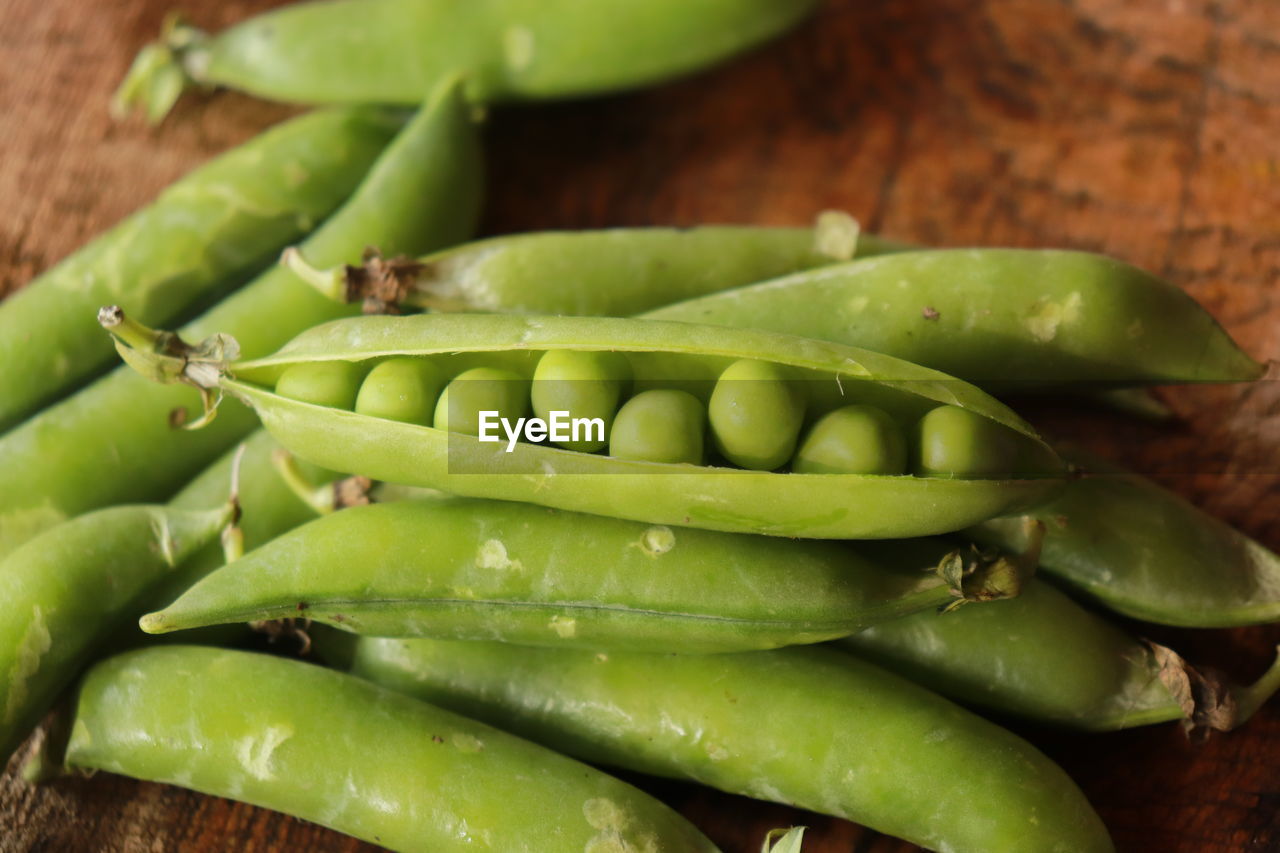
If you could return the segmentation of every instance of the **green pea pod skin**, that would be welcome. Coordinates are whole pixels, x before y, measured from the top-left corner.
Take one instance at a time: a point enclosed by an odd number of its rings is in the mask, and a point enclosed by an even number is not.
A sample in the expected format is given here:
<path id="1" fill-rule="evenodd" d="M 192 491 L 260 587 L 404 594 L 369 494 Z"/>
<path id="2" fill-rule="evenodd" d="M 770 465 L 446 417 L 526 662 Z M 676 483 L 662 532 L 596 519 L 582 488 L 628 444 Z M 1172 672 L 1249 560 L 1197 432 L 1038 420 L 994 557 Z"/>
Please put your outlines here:
<path id="1" fill-rule="evenodd" d="M 169 494 L 256 426 L 252 413 L 237 404 L 224 406 L 217 421 L 204 430 L 180 431 L 168 427 L 168 416 L 175 407 L 197 412 L 201 401 L 193 389 L 180 386 L 156 387 L 123 367 L 0 438 L 0 555 L 39 530 L 73 515 L 107 504 L 159 498 Z M 474 125 L 456 85 L 442 86 L 387 149 L 351 199 L 307 240 L 302 249 L 308 259 L 327 264 L 357 261 L 366 246 L 377 245 L 392 253 L 419 253 L 466 238 L 478 215 L 481 183 L 481 163 Z M 245 354 L 270 352 L 298 331 L 351 312 L 323 297 L 278 266 L 186 327 L 182 333 L 197 340 L 217 331 L 233 333 Z"/>
<path id="2" fill-rule="evenodd" d="M 230 508 L 194 511 L 147 505 L 129 505 L 102 510 L 73 519 L 36 537 L 0 561 L 0 763 L 8 758 L 97 648 L 148 604 L 147 594 L 193 552 L 213 539 L 230 518 Z"/>
<path id="3" fill-rule="evenodd" d="M 709 66 L 780 34 L 811 12 L 815 0 L 666 0 L 644 3 L 613 0 L 342 0 L 298 3 L 248 19 L 213 37 L 181 25 L 165 37 L 170 44 L 154 46 L 139 57 L 117 96 L 119 107 L 141 102 L 155 121 L 167 111 L 177 91 L 150 92 L 146 82 L 173 73 L 178 63 L 188 80 L 177 85 L 225 86 L 275 100 L 315 104 L 366 103 L 413 104 L 442 79 L 458 71 L 467 74 L 472 97 L 483 102 L 576 97 L 650 85 Z"/>
<path id="4" fill-rule="evenodd" d="M 1111 730 L 1185 718 L 1184 710 L 1160 679 L 1159 664 L 1150 648 L 1048 584 L 1034 580 L 1024 586 L 1017 599 L 978 607 L 963 607 L 946 614 L 921 613 L 876 625 L 839 641 L 836 645 L 958 701 L 1054 724 L 1090 730 Z M 874 543 L 899 552 L 920 550 L 923 559 L 943 550 L 928 543 Z"/>
<path id="5" fill-rule="evenodd" d="M 842 216 L 843 222 L 811 228 L 778 228 L 735 226 L 704 226 L 685 229 L 663 228 L 626 228 L 571 232 L 545 232 L 502 236 L 478 241 L 420 258 L 421 267 L 413 273 L 405 302 L 438 311 L 626 316 L 671 303 L 846 259 L 852 247 L 860 257 L 901 250 L 897 244 L 867 234 L 856 234 L 855 224 Z M 342 296 L 348 290 L 339 276 L 320 283 Z M 826 245 L 826 227 L 849 229 L 834 241 L 839 245 Z"/>
<path id="6" fill-rule="evenodd" d="M 1059 477 L 972 480 L 833 474 L 787 474 L 625 460 L 522 443 L 508 453 L 503 443 L 291 401 L 250 382 L 270 385 L 289 364 L 335 360 L 356 361 L 394 356 L 495 355 L 529 376 L 540 353 L 549 349 L 612 350 L 630 357 L 637 385 L 673 380 L 708 386 L 727 364 L 740 358 L 761 359 L 808 371 L 810 396 L 869 398 L 909 423 L 939 402 L 961 406 L 1010 428 L 1035 460 L 1027 469 L 1038 472 L 1061 470 L 1055 456 L 1016 414 L 975 388 L 944 375 L 868 351 L 763 332 L 622 319 L 431 314 L 400 317 L 360 317 L 309 330 L 270 358 L 231 364 L 219 384 L 253 405 L 264 425 L 289 451 L 314 464 L 408 485 L 438 488 L 457 495 L 513 500 L 650 523 L 804 538 L 901 538 L 947 532 L 1042 501 L 1060 485 Z"/>
<path id="7" fill-rule="evenodd" d="M 1057 579 L 1118 613 L 1148 622 L 1189 627 L 1231 627 L 1280 621 L 1280 556 L 1152 482 L 1078 453 L 1069 456 L 1094 474 L 1070 481 L 1059 497 L 1030 513 L 1046 524 L 1041 567 Z M 1023 545 L 1022 521 L 999 517 L 964 531 L 967 538 L 1017 551 Z"/>
<path id="8" fill-rule="evenodd" d="M 715 788 L 847 818 L 934 850 L 1079 853 L 1112 850 L 1105 828 L 1075 785 L 1061 770 L 1026 742 L 936 695 L 847 654 L 815 647 L 715 656 L 596 653 L 477 643 L 359 638 L 352 671 L 375 682 L 486 721 L 587 761 L 700 782 Z"/>
<path id="9" fill-rule="evenodd" d="M 673 810 L 619 780 L 521 739 L 344 674 L 295 661 L 245 652 L 176 646 L 150 649 L 119 655 L 93 667 L 79 689 L 66 757 L 69 765 L 164 782 L 275 809 L 399 851 L 454 851 L 484 849 L 518 852 L 617 850 L 714 851 L 715 847 Z"/>
<path id="10" fill-rule="evenodd" d="M 946 582 L 914 565 L 895 571 L 881 569 L 841 543 L 783 540 L 656 526 L 497 501 L 430 499 L 352 508 L 318 519 L 213 573 L 163 610 L 142 619 L 144 630 L 157 633 L 213 624 L 298 617 L 366 635 L 502 641 L 522 644 L 691 653 L 738 651 L 820 641 L 845 635 L 865 625 L 954 600 Z"/>
<path id="11" fill-rule="evenodd" d="M 955 249 L 893 253 L 814 270 L 657 309 L 644 316 L 651 318 L 764 329 L 860 346 L 937 369 L 990 389 L 1018 391 L 1082 382 L 1103 386 L 1161 383 L 1254 380 L 1264 368 L 1242 352 L 1218 323 L 1182 290 L 1121 261 L 1085 252 L 1011 249 Z"/>
<path id="12" fill-rule="evenodd" d="M 183 313 L 228 291 L 249 273 L 269 263 L 281 249 L 306 234 L 349 196 L 401 123 L 384 112 L 366 109 L 335 109 L 309 114 L 285 123 L 201 167 L 165 190 L 158 198 L 0 304 L 0 433 L 110 365 L 116 356 L 93 320 L 103 304 L 126 304 L 142 323 L 166 324 L 181 319 Z"/>

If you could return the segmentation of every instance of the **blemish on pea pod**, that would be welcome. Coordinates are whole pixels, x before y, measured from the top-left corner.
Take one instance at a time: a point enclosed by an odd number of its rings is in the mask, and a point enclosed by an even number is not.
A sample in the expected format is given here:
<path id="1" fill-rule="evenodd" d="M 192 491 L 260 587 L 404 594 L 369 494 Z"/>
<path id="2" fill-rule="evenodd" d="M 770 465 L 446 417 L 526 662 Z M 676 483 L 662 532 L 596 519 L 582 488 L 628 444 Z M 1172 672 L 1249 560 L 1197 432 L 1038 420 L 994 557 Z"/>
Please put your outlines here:
<path id="1" fill-rule="evenodd" d="M 216 538 L 232 518 L 232 508 L 186 510 L 154 505 L 132 505 L 108 508 L 72 519 L 37 536 L 0 561 L 0 761 L 1 765 L 43 716 L 61 690 L 71 682 L 88 657 L 156 600 L 148 597 L 185 559 Z"/>
<path id="2" fill-rule="evenodd" d="M 657 775 L 688 779 L 726 791 L 846 818 L 934 850 L 980 853 L 1083 853 L 1112 850 L 1106 830 L 1079 790 L 1061 769 L 1025 741 L 942 698 L 877 667 L 828 648 L 808 647 L 728 655 L 654 655 L 526 648 L 503 644 L 358 638 L 351 670 L 372 681 L 491 723 L 584 760 Z"/>
<path id="3" fill-rule="evenodd" d="M 0 555 L 43 528 L 102 505 L 164 499 L 256 426 L 252 413 L 237 405 L 225 408 L 218 422 L 201 431 L 174 430 L 169 423 L 173 411 L 199 409 L 200 397 L 190 388 L 158 388 L 120 368 L 0 437 Z M 446 84 L 432 95 L 380 157 L 352 197 L 303 244 L 303 253 L 318 264 L 358 260 L 367 245 L 387 243 L 414 254 L 466 238 L 477 214 L 480 200 L 481 166 L 474 122 L 455 85 Z M 185 327 L 184 333 L 198 339 L 216 332 L 232 332 L 245 353 L 268 353 L 301 330 L 349 312 L 316 294 L 288 271 L 276 266 Z"/>
<path id="4" fill-rule="evenodd" d="M 201 364 L 193 380 L 228 391 L 253 405 L 264 425 L 289 451 L 315 464 L 391 482 L 436 488 L 459 495 L 515 500 L 649 523 L 808 538 L 899 538 L 950 531 L 1045 500 L 1060 486 L 1062 469 L 1055 455 L 1015 413 L 977 389 L 932 370 L 855 348 L 756 331 L 621 319 L 442 314 L 401 317 L 359 317 L 308 330 L 270 358 L 221 365 Z M 714 466 L 635 461 L 526 443 L 483 442 L 477 437 L 290 400 L 268 390 L 291 365 L 323 362 L 374 363 L 383 358 L 432 357 L 449 376 L 482 361 L 530 377 L 541 354 L 554 350 L 611 351 L 627 359 L 635 391 L 674 384 L 708 398 L 725 368 L 744 359 L 765 361 L 793 374 L 813 417 L 851 402 L 875 404 L 908 429 L 939 404 L 960 407 L 991 428 L 1014 450 L 1007 476 L 975 479 L 889 475 L 780 473 Z M 192 381 L 191 356 L 174 357 L 148 352 L 151 331 L 114 327 L 125 357 L 153 375 Z"/>
<path id="5" fill-rule="evenodd" d="M 176 19 L 167 22 L 160 41 L 143 48 L 116 94 L 117 113 L 139 105 L 154 123 L 166 114 L 185 87 L 225 86 L 275 100 L 314 104 L 373 103 L 414 104 L 444 76 L 466 73 L 473 98 L 482 102 L 575 97 L 649 85 L 711 65 L 786 31 L 812 10 L 816 0 L 572 0 L 489 0 L 480 3 L 439 0 L 333 0 L 297 3 L 250 18 L 212 37 Z"/>
<path id="6" fill-rule="evenodd" d="M 166 608 L 141 619 L 143 630 L 159 633 L 214 624 L 302 617 L 364 635 L 502 641 L 522 644 L 690 653 L 738 651 L 823 641 L 923 608 L 936 609 L 960 598 L 983 601 L 1017 593 L 1022 578 L 982 568 L 953 586 L 927 564 L 881 567 L 844 542 L 798 541 L 650 525 L 508 502 L 448 498 L 406 501 L 352 508 L 317 519 L 205 577 Z"/>
<path id="7" fill-rule="evenodd" d="M 1046 525 L 1040 566 L 1058 580 L 1112 610 L 1147 622 L 1188 627 L 1228 627 L 1280 621 L 1280 557 L 1269 549 L 1152 482 L 1078 450 L 1068 449 L 1064 454 L 1087 474 L 1070 482 L 1057 498 L 1029 513 Z M 1017 551 L 1023 547 L 1020 518 L 997 518 L 963 532 L 967 538 Z"/>
<path id="8" fill-rule="evenodd" d="M 860 232 L 857 222 L 843 212 L 825 210 L 812 228 L 701 226 L 690 228 L 619 228 L 599 230 L 543 232 L 499 236 L 448 249 L 412 261 L 373 259 L 364 266 L 317 270 L 294 252 L 286 252 L 286 262 L 302 277 L 335 300 L 363 302 L 366 313 L 388 313 L 387 308 L 414 308 L 440 311 L 623 316 L 801 270 L 903 249 L 899 244 Z"/>
<path id="9" fill-rule="evenodd" d="M 174 323 L 195 306 L 226 293 L 256 269 L 269 263 L 280 249 L 309 232 L 347 198 L 402 122 L 381 110 L 337 109 L 312 113 L 284 123 L 204 165 L 169 187 L 154 201 L 49 270 L 0 304 L 0 431 L 5 430 L 110 365 L 114 356 L 95 328 L 93 315 L 101 304 L 125 301 L 143 323 Z"/>
<path id="10" fill-rule="evenodd" d="M 1183 290 L 1124 262 L 1079 251 L 1007 249 L 949 249 L 892 253 L 827 267 L 659 308 L 645 315 L 650 318 L 763 329 L 856 345 L 937 369 L 995 391 L 1028 391 L 1087 383 L 1094 389 L 1143 384 L 1254 380 L 1264 368 L 1240 350 L 1224 329 Z"/>
<path id="11" fill-rule="evenodd" d="M 1031 578 L 1016 599 L 981 608 L 963 608 L 942 618 L 923 613 L 881 623 L 839 641 L 837 646 L 961 702 L 1063 726 L 1093 730 L 1112 730 L 1175 720 L 1206 728 L 1229 730 L 1245 722 L 1280 685 L 1280 663 L 1274 665 L 1256 684 L 1246 687 L 1229 684 L 1219 674 L 1191 666 L 1170 649 L 1143 641 L 1079 604 L 1048 583 Z M 944 540 L 864 543 L 862 553 L 883 564 L 925 565 L 947 553 L 955 544 Z"/>
<path id="12" fill-rule="evenodd" d="M 712 853 L 716 848 L 681 816 L 643 792 L 576 761 L 496 729 L 346 675 L 301 662 L 246 652 L 175 646 L 126 653 L 101 662 L 87 674 L 78 691 L 65 759 L 70 767 L 106 771 L 173 784 L 274 809 L 395 850 L 432 852 L 483 849 L 535 853 L 647 850 Z"/>

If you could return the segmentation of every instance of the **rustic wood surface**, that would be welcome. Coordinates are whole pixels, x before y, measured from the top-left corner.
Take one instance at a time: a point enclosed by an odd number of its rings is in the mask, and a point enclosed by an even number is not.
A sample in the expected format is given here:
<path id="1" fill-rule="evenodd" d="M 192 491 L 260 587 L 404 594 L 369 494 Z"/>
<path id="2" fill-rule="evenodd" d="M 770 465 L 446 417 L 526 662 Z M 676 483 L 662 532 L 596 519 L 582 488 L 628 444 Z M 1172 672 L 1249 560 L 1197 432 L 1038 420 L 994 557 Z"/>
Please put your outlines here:
<path id="1" fill-rule="evenodd" d="M 1162 274 L 1190 291 L 1259 359 L 1280 355 L 1280 3 L 1262 0 L 839 0 L 791 36 L 722 69 L 643 93 L 588 102 L 504 110 L 487 129 L 492 188 L 484 232 L 719 221 L 802 224 L 823 206 L 848 209 L 869 229 L 927 244 L 1074 247 L 1108 252 Z M 0 0 L 0 294 L 19 286 L 211 155 L 245 139 L 291 111 L 233 94 L 187 97 L 159 130 L 109 121 L 106 100 L 136 50 L 156 33 L 172 0 Z M 1273 704 L 1242 731 L 1193 745 L 1173 725 L 1103 736 L 1063 735 L 1015 725 L 1067 768 L 1093 801 L 1124 851 L 1280 850 L 1280 708 Z M 1280 396 L 1271 380 L 1246 388 L 1179 389 L 1164 396 L 1182 417 L 1175 426 L 1155 426 L 1061 404 L 1038 407 L 1032 414 L 1051 434 L 1075 436 L 1128 462 L 1275 548 L 1280 548 Z M 31 790 L 17 781 L 12 764 L 0 783 L 0 850 L 350 851 L 373 848 L 310 824 L 220 799 L 104 775 Z M 844 822 L 686 786 L 628 776 L 680 808 L 728 852 L 755 851 L 766 828 L 797 822 L 811 826 L 806 850 L 822 853 L 913 849 Z M 1280 636 L 1276 627 L 1223 632 L 1143 630 L 1241 678 L 1257 675 Z M 195 23 L 216 29 L 272 3 L 185 1 Z"/>

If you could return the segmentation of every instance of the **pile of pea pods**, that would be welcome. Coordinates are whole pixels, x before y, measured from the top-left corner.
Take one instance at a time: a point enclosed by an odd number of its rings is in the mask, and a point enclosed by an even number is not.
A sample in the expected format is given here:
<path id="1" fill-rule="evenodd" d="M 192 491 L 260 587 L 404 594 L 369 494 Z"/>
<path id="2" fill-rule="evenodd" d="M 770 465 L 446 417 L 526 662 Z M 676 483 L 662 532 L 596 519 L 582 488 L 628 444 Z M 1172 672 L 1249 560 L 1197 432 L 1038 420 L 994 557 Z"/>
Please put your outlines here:
<path id="1" fill-rule="evenodd" d="M 1280 556 L 1145 479 L 1046 439 L 1002 400 L 1012 393 L 1072 394 L 1149 410 L 1153 384 L 1256 381 L 1265 370 L 1180 288 L 1116 259 L 1078 251 L 985 248 L 931 250 L 863 234 L 850 216 L 828 210 L 810 227 L 709 226 L 515 234 L 470 242 L 484 193 L 477 107 L 632 89 L 705 68 L 784 32 L 812 11 L 813 0 L 362 0 L 294 3 L 210 35 L 175 17 L 132 66 L 113 107 L 160 121 L 186 88 L 221 86 L 316 108 L 213 160 L 0 305 L 0 756 L 19 755 L 33 784 L 56 773 L 105 770 L 263 805 L 399 851 L 715 851 L 714 843 L 668 806 L 606 772 L 619 767 L 838 816 L 937 851 L 1111 851 L 1107 829 L 1070 777 L 1033 746 L 982 715 L 1100 731 L 1166 722 L 1223 733 L 1245 722 L 1280 686 L 1276 664 L 1252 685 L 1237 685 L 1136 634 L 1132 621 L 1215 629 L 1280 621 Z M 781 828 L 758 840 L 764 851 L 800 852 L 803 831 Z"/>

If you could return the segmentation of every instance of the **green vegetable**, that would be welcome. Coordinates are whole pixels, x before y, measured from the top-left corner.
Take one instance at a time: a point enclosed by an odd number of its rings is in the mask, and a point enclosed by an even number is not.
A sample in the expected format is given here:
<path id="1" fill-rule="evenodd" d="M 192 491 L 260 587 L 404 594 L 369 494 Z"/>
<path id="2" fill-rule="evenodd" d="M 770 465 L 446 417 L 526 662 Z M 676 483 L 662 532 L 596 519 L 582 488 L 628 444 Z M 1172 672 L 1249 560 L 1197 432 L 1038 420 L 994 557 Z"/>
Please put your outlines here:
<path id="1" fill-rule="evenodd" d="M 1192 627 L 1226 627 L 1273 622 L 1280 618 L 1280 556 L 1156 484 L 1079 451 L 1069 451 L 1067 457 L 1087 473 L 1070 481 L 1059 497 L 1031 513 L 1046 525 L 1041 567 L 1058 580 L 1112 610 L 1147 622 Z M 1021 520 L 1001 517 L 964 532 L 977 541 L 1018 551 L 1024 549 Z"/>
<path id="2" fill-rule="evenodd" d="M 599 420 L 599 437 L 557 443 L 568 449 L 583 452 L 594 452 L 606 446 L 616 411 L 627 379 L 628 362 L 623 356 L 606 352 L 581 352 L 559 350 L 547 352 L 539 361 L 534 371 L 531 394 L 533 410 L 538 417 L 550 421 L 554 411 L 567 412 L 572 419 Z"/>
<path id="3" fill-rule="evenodd" d="M 485 367 L 479 367 L 462 372 L 447 384 L 436 405 L 432 426 L 438 430 L 448 430 L 469 435 L 480 435 L 482 411 L 496 412 L 499 418 L 515 419 L 523 417 L 528 411 L 528 381 L 510 371 Z"/>
<path id="4" fill-rule="evenodd" d="M 916 564 L 885 570 L 842 542 L 798 541 L 648 525 L 507 502 L 436 498 L 352 508 L 318 519 L 210 574 L 162 611 L 144 616 L 141 627 L 153 634 L 213 624 L 300 617 L 367 635 L 504 641 L 523 644 L 699 653 L 745 650 L 822 641 L 922 608 L 935 608 L 957 599 L 982 600 L 1016 594 L 1021 577 L 992 579 L 976 573 L 953 586 L 937 572 Z"/>
<path id="5" fill-rule="evenodd" d="M 949 614 L 922 613 L 878 624 L 838 642 L 838 646 L 959 701 L 1072 728 L 1110 730 L 1179 719 L 1212 729 L 1227 730 L 1242 724 L 1280 685 L 1280 664 L 1276 664 L 1256 685 L 1247 688 L 1230 685 L 1213 672 L 1198 672 L 1168 648 L 1140 640 L 1078 604 L 1051 585 L 1034 580 L 1024 585 L 1016 599 L 981 607 L 965 607 Z M 953 545 L 945 541 L 911 540 L 865 544 L 860 552 L 883 566 L 933 566 Z"/>
<path id="6" fill-rule="evenodd" d="M 0 438 L 0 533 L 0 555 L 39 530 L 75 515 L 107 504 L 163 498 L 251 430 L 255 423 L 251 413 L 238 406 L 227 407 L 209 429 L 192 432 L 171 430 L 168 421 L 172 409 L 198 406 L 199 396 L 189 388 L 158 388 L 120 369 Z M 474 222 L 479 202 L 480 165 L 474 126 L 455 86 L 443 86 L 383 154 L 354 196 L 304 244 L 307 256 L 327 264 L 357 260 L 368 244 L 378 244 L 392 251 L 419 251 L 461 239 Z M 233 333 L 246 354 L 269 352 L 296 332 L 347 312 L 302 285 L 287 269 L 277 267 L 184 328 L 184 334 L 198 339 L 219 330 Z"/>
<path id="7" fill-rule="evenodd" d="M 616 414 L 610 434 L 609 455 L 616 458 L 665 464 L 702 465 L 704 456 L 705 408 L 699 400 L 688 392 L 675 389 L 650 389 L 630 398 Z"/>
<path id="8" fill-rule="evenodd" d="M 431 254 L 407 264 L 374 259 L 365 267 L 317 270 L 296 254 L 287 254 L 286 261 L 300 276 L 334 299 L 363 302 L 377 314 L 389 308 L 411 307 L 436 311 L 623 316 L 809 268 L 902 249 L 900 245 L 860 232 L 856 222 L 845 213 L 826 210 L 811 229 L 738 226 L 702 226 L 690 228 L 634 228 L 514 234 L 480 240 Z"/>
<path id="9" fill-rule="evenodd" d="M 424 93 L 455 72 L 466 74 L 472 97 L 484 102 L 581 96 L 648 85 L 706 67 L 777 35 L 811 12 L 813 0 L 590 0 L 488 0 L 462 3 L 445 0 L 334 0 L 293 4 L 247 19 L 214 37 L 171 19 L 160 42 L 143 49 L 116 95 L 117 113 L 139 105 L 154 122 L 163 117 L 186 87 L 225 86 L 276 100 L 306 103 L 418 103 Z"/>
<path id="10" fill-rule="evenodd" d="M 862 405 L 851 405 L 830 412 L 815 423 L 803 440 L 794 458 L 793 470 L 799 473 L 831 473 L 897 475 L 905 472 L 907 465 L 907 446 L 901 429 L 887 413 L 874 407 Z"/>
<path id="11" fill-rule="evenodd" d="M 376 682 L 494 723 L 582 759 L 648 773 L 687 779 L 724 790 L 843 817 L 935 850 L 1017 853 L 1109 851 L 1112 847 L 1101 821 L 1065 773 L 1025 741 L 915 685 L 835 650 L 813 647 L 716 656 L 598 653 L 477 643 L 361 638 L 356 644 L 353 671 Z"/>
<path id="12" fill-rule="evenodd" d="M 114 657 L 92 668 L 79 689 L 66 756 L 68 765 L 166 782 L 282 811 L 400 851 L 463 851 L 482 845 L 494 850 L 537 853 L 605 849 L 714 851 L 715 847 L 680 816 L 644 793 L 587 766 L 500 731 L 337 672 L 295 661 L 244 652 L 180 646 L 141 650 Z"/>
<path id="13" fill-rule="evenodd" d="M 737 466 L 753 470 L 770 471 L 781 467 L 792 457 L 805 412 L 805 399 L 786 369 L 775 363 L 751 359 L 741 359 L 730 364 L 718 378 L 708 404 L 708 418 L 716 448 L 720 454 Z"/>
<path id="14" fill-rule="evenodd" d="M 408 485 L 439 488 L 456 494 L 514 500 L 652 523 L 814 538 L 891 538 L 945 532 L 1042 500 L 1055 490 L 1061 470 L 1052 453 L 1014 413 L 976 389 L 934 372 L 863 350 L 760 332 L 621 319 L 442 314 L 353 318 L 314 328 L 269 358 L 206 366 L 195 376 L 180 360 L 121 345 L 130 361 L 153 376 L 168 373 L 229 391 L 251 403 L 275 438 L 301 458 L 323 466 Z M 783 474 L 631 461 L 525 443 L 493 441 L 291 401 L 267 390 L 291 365 L 329 361 L 359 362 L 386 357 L 427 357 L 439 365 L 488 359 L 528 376 L 545 351 L 612 351 L 626 357 L 638 389 L 666 384 L 710 388 L 728 365 L 743 359 L 768 362 L 803 378 L 813 406 L 833 408 L 852 400 L 870 400 L 907 422 L 944 401 L 1004 425 L 1022 446 L 1030 463 L 1013 477 L 961 481 L 900 476 Z M 151 339 L 139 333 L 142 348 Z"/>
<path id="15" fill-rule="evenodd" d="M 429 362 L 413 359 L 390 359 L 375 366 L 360 385 L 357 399 L 354 404 L 354 410 L 361 414 L 411 423 L 427 424 L 431 421 L 436 403 L 445 380 Z"/>
<path id="16" fill-rule="evenodd" d="M 113 362 L 113 352 L 94 324 L 95 311 L 105 303 L 125 303 L 144 324 L 167 324 L 183 319 L 192 308 L 230 291 L 287 245 L 310 231 L 349 196 L 401 123 L 386 113 L 367 109 L 335 109 L 309 114 L 282 124 L 187 175 L 164 191 L 158 198 L 6 299 L 0 307 L 0 433 L 99 373 Z"/>

